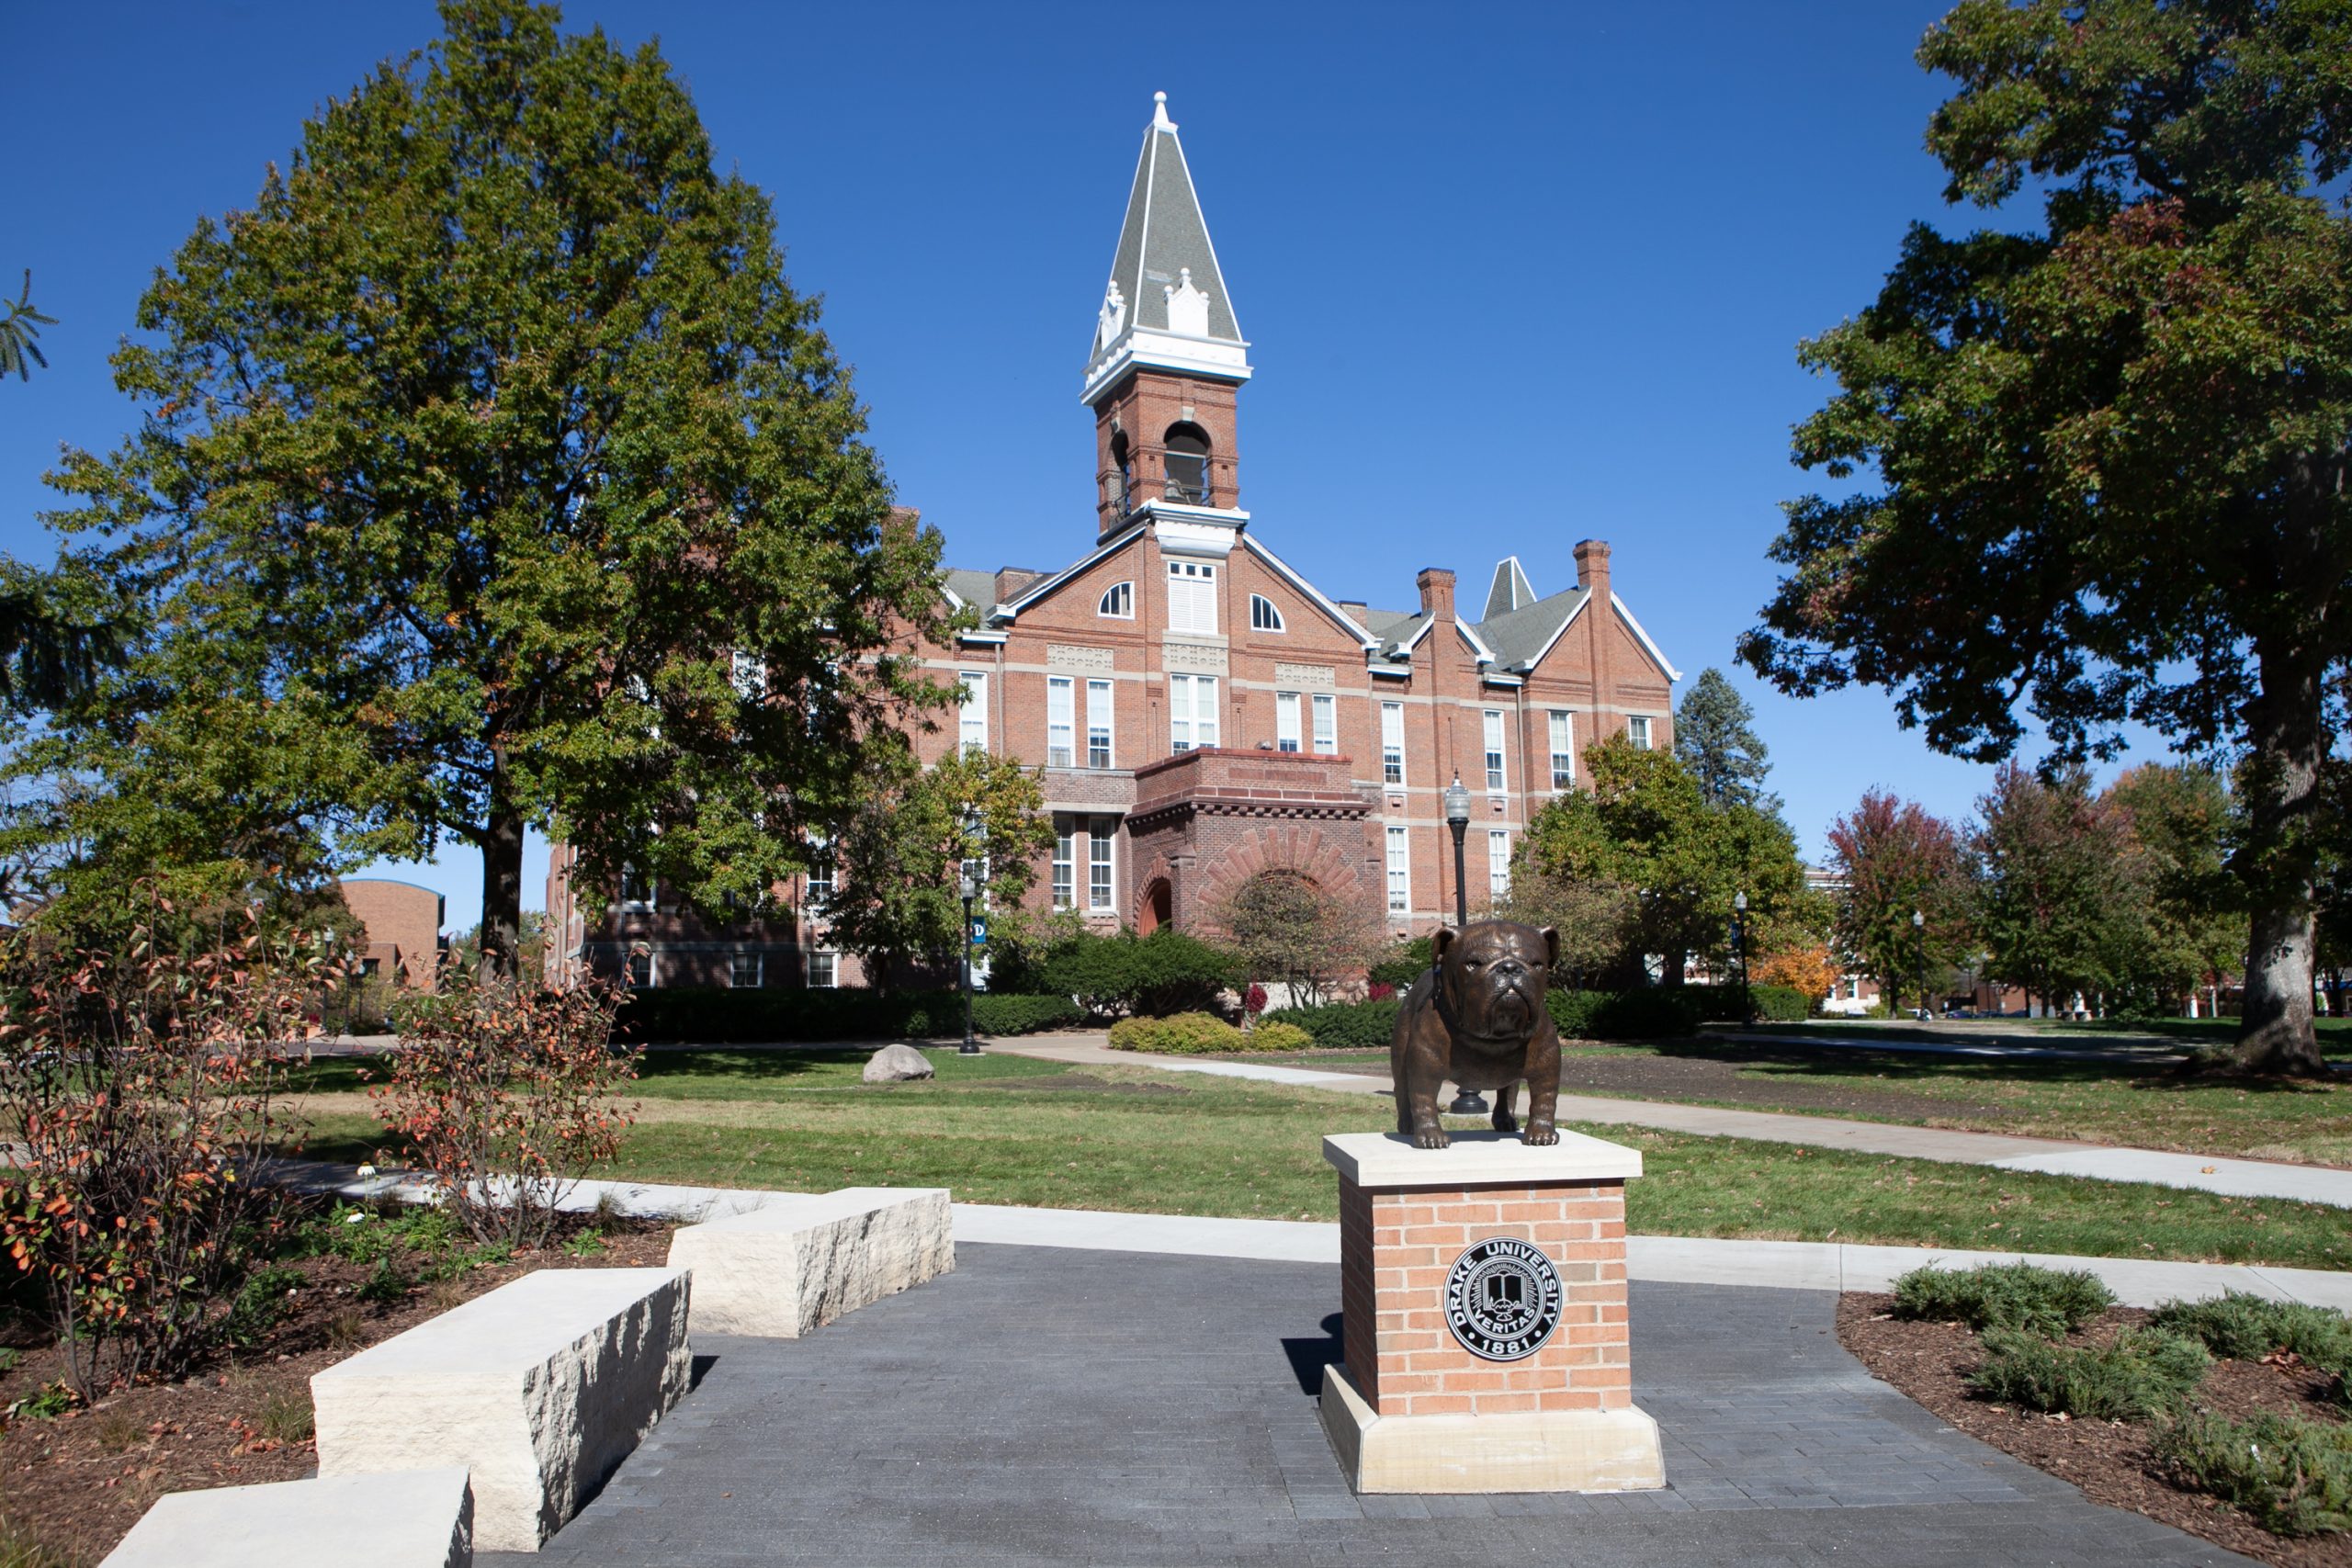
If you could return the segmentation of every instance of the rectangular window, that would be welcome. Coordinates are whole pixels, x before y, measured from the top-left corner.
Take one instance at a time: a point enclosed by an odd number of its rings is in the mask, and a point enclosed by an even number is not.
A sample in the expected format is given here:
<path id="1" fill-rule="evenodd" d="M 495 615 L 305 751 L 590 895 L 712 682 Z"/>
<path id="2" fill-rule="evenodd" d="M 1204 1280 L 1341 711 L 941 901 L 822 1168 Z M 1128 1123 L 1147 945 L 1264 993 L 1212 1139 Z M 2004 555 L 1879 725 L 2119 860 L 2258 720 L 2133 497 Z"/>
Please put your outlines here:
<path id="1" fill-rule="evenodd" d="M 988 747 L 987 678 L 986 672 L 967 671 L 960 673 L 962 698 L 959 723 L 959 746 L 966 750 L 986 750 Z"/>
<path id="2" fill-rule="evenodd" d="M 730 956 L 729 987 L 736 988 L 758 988 L 763 985 L 763 954 L 738 953 Z"/>
<path id="3" fill-rule="evenodd" d="M 1074 877 L 1074 837 L 1078 820 L 1069 816 L 1057 816 L 1055 819 L 1056 840 L 1051 866 L 1051 888 L 1052 908 L 1067 909 L 1073 907 Z"/>
<path id="4" fill-rule="evenodd" d="M 651 881 L 633 865 L 625 863 L 621 869 L 619 900 L 624 908 L 640 910 L 650 909 L 653 898 Z"/>
<path id="5" fill-rule="evenodd" d="M 808 956 L 808 985 L 815 988 L 832 988 L 838 986 L 838 954 L 831 951 L 812 951 Z"/>
<path id="6" fill-rule="evenodd" d="M 1172 750 L 1181 752 L 1197 747 L 1213 748 L 1218 745 L 1217 677 L 1203 675 L 1172 674 L 1169 676 Z"/>
<path id="7" fill-rule="evenodd" d="M 630 952 L 628 961 L 628 986 L 634 989 L 655 987 L 657 973 L 653 955 L 650 950 L 640 948 Z"/>
<path id="8" fill-rule="evenodd" d="M 1299 694 L 1279 691 L 1276 694 L 1276 750 L 1283 752 L 1298 752 L 1301 749 L 1301 720 Z"/>
<path id="9" fill-rule="evenodd" d="M 1485 710 L 1483 717 L 1485 760 L 1487 790 L 1494 794 L 1503 793 L 1507 788 L 1505 763 L 1505 716 L 1500 710 Z"/>
<path id="10" fill-rule="evenodd" d="M 1651 749 L 1651 723 L 1647 716 L 1637 716 L 1628 718 L 1628 740 L 1635 750 L 1645 750 Z"/>
<path id="11" fill-rule="evenodd" d="M 1381 716 L 1382 750 L 1385 782 L 1390 784 L 1402 785 L 1406 783 L 1404 763 L 1405 741 L 1404 705 L 1399 702 L 1383 702 Z"/>
<path id="12" fill-rule="evenodd" d="M 730 674 L 733 686 L 739 697 L 747 702 L 754 702 L 765 697 L 767 689 L 767 673 L 764 660 L 754 655 L 739 650 L 732 652 Z"/>
<path id="13" fill-rule="evenodd" d="M 1489 897 L 1498 901 L 1509 896 L 1511 879 L 1510 856 L 1510 838 L 1508 830 L 1491 830 L 1488 835 Z"/>
<path id="14" fill-rule="evenodd" d="M 1211 562 L 1170 558 L 1167 563 L 1169 579 L 1169 630 L 1214 636 L 1217 629 L 1216 582 L 1216 566 Z"/>
<path id="15" fill-rule="evenodd" d="M 1409 863 L 1409 832 L 1406 828 L 1393 826 L 1386 829 L 1385 839 L 1387 908 L 1392 914 L 1410 911 Z"/>
<path id="16" fill-rule="evenodd" d="M 1072 677 L 1049 676 L 1047 697 L 1047 766 L 1066 768 L 1074 766 L 1075 707 L 1075 688 Z"/>
<path id="17" fill-rule="evenodd" d="M 1316 754 L 1332 755 L 1337 753 L 1336 724 L 1336 698 L 1334 694 L 1320 694 L 1312 695 L 1313 749 Z"/>
<path id="18" fill-rule="evenodd" d="M 1091 823 L 1090 855 L 1089 908 L 1097 911 L 1110 910 L 1114 907 L 1113 866 L 1114 839 L 1117 826 L 1116 818 L 1096 818 Z"/>
<path id="19" fill-rule="evenodd" d="M 805 885 L 805 903 L 811 911 L 821 911 L 833 896 L 835 889 L 835 864 L 829 839 L 821 832 L 812 830 L 809 835 L 809 863 Z"/>
<path id="20" fill-rule="evenodd" d="M 1106 680 L 1089 680 L 1087 689 L 1087 768 L 1107 769 L 1113 766 L 1113 728 L 1114 700 L 1113 682 Z"/>
<path id="21" fill-rule="evenodd" d="M 1572 712 L 1555 710 L 1548 714 L 1550 765 L 1554 791 L 1566 791 L 1572 787 L 1574 776 L 1574 724 Z"/>

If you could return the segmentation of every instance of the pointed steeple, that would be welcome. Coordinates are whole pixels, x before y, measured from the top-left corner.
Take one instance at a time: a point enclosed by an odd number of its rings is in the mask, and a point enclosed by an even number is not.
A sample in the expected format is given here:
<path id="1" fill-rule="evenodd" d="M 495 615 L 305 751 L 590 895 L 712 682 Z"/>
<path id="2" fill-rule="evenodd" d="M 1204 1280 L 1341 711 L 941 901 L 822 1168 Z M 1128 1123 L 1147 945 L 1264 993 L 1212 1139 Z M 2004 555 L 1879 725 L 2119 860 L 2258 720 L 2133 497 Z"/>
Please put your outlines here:
<path id="1" fill-rule="evenodd" d="M 1091 403 L 1119 374 L 1138 364 L 1239 381 L 1250 378 L 1246 348 L 1197 197 L 1175 123 L 1168 117 L 1165 93 L 1157 93 L 1153 121 L 1148 126 L 1088 360 L 1085 400 Z"/>

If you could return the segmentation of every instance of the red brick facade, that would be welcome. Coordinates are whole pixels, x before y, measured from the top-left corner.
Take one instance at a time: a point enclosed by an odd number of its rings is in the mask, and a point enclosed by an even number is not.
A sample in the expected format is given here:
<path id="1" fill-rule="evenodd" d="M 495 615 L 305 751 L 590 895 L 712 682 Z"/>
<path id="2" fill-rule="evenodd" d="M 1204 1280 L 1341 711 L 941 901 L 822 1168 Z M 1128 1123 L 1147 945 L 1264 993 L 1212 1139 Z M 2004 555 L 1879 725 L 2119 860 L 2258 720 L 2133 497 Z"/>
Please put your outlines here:
<path id="1" fill-rule="evenodd" d="M 439 934 L 444 914 L 443 896 L 430 889 L 405 883 L 380 879 L 352 879 L 339 884 L 345 905 L 364 928 L 363 966 L 369 975 L 380 975 L 400 987 L 429 990 L 436 988 L 440 952 Z"/>

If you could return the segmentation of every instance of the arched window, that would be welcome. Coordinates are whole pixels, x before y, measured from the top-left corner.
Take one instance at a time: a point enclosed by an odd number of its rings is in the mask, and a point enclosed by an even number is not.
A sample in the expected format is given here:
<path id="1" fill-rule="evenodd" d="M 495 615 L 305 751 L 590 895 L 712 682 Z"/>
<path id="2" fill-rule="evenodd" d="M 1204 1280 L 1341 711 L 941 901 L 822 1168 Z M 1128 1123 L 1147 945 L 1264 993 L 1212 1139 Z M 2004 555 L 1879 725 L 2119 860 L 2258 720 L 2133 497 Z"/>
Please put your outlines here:
<path id="1" fill-rule="evenodd" d="M 1262 595 L 1253 593 L 1250 597 L 1250 623 L 1252 629 L 1280 633 L 1287 630 L 1283 619 L 1277 606 Z"/>
<path id="2" fill-rule="evenodd" d="M 1115 432 L 1112 437 L 1110 446 L 1113 466 L 1117 477 L 1120 513 L 1123 516 L 1133 511 L 1133 481 L 1134 474 L 1131 446 L 1125 432 Z"/>
<path id="3" fill-rule="evenodd" d="M 1098 616 L 1132 619 L 1134 615 L 1133 598 L 1133 584 L 1131 581 L 1113 584 L 1102 595 L 1098 604 Z"/>
<path id="4" fill-rule="evenodd" d="M 1209 461 L 1210 445 L 1206 434 L 1193 423 L 1182 423 L 1170 427 L 1165 434 L 1166 498 L 1175 502 L 1204 505 L 1210 504 Z"/>

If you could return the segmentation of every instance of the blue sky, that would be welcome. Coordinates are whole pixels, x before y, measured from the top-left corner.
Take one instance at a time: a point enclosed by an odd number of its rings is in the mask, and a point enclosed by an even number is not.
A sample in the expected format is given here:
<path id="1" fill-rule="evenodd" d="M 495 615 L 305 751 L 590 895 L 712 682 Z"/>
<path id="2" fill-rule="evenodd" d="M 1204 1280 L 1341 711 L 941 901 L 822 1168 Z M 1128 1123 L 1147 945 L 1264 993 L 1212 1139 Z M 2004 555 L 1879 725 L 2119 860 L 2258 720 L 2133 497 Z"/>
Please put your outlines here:
<path id="1" fill-rule="evenodd" d="M 1933 755 L 1870 690 L 1798 704 L 1731 667 L 1732 644 L 1770 592 L 1778 502 L 1810 487 L 1787 460 L 1788 431 L 1824 394 L 1794 361 L 1794 344 L 1868 303 L 1910 220 L 1956 224 L 1920 134 L 1944 88 L 1909 59 L 1939 3 L 1190 6 L 1157 12 L 1051 6 L 783 5 L 577 0 L 565 17 L 632 46 L 653 36 L 698 103 L 719 159 L 770 192 L 795 284 L 819 295 L 899 496 L 946 532 L 953 565 L 1057 567 L 1092 543 L 1091 433 L 1079 376 L 1153 91 L 1168 92 L 1257 372 L 1242 398 L 1241 498 L 1266 539 L 1335 596 L 1408 607 L 1416 568 L 1446 564 L 1477 585 L 1500 556 L 1518 554 L 1541 593 L 1570 585 L 1577 539 L 1610 540 L 1617 589 L 1687 676 L 1721 665 L 1754 703 L 1790 818 L 1808 855 L 1866 785 L 1886 785 L 1957 818 L 1988 784 L 1988 770 Z M 63 443 L 109 448 L 131 421 L 105 365 L 146 282 L 201 216 L 245 204 L 314 106 L 438 30 L 429 3 L 114 4 L 19 8 L 0 130 L 12 152 L 0 283 L 31 266 L 51 368 L 0 389 L 0 549 L 47 559 L 41 475 Z M 453 928 L 477 918 L 480 868 L 461 851 L 399 874 L 446 890 Z M 534 844 L 526 896 L 538 903 L 545 847 Z"/>

